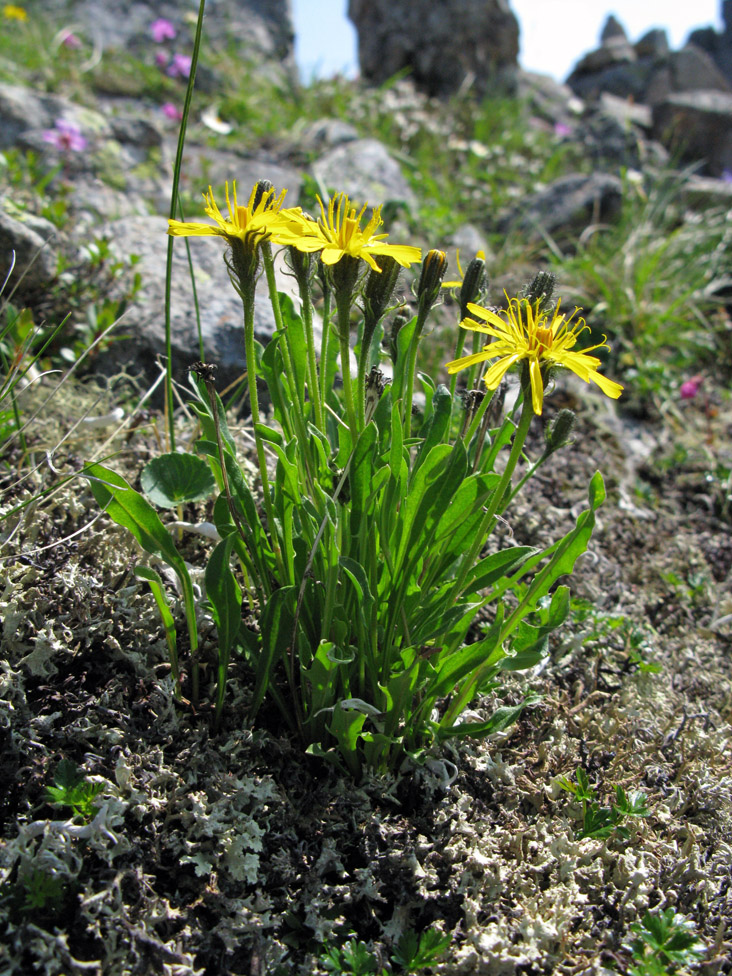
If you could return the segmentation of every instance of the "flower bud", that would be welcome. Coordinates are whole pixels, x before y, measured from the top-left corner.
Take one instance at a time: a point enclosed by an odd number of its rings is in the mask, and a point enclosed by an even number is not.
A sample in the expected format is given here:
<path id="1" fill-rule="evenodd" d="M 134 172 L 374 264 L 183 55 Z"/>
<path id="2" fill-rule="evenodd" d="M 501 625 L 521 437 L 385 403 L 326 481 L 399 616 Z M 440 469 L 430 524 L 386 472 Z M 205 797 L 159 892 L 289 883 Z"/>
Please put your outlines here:
<path id="1" fill-rule="evenodd" d="M 397 282 L 401 267 L 392 256 L 380 256 L 381 272 L 371 270 L 367 278 L 363 293 L 364 331 L 371 334 L 386 310 Z"/>
<path id="2" fill-rule="evenodd" d="M 553 294 L 556 282 L 556 276 L 550 272 L 540 271 L 535 276 L 531 283 L 524 290 L 523 297 L 528 300 L 532 307 L 538 307 L 538 311 L 543 312 L 549 312 L 551 306 Z"/>
<path id="3" fill-rule="evenodd" d="M 475 303 L 479 304 L 487 291 L 488 284 L 483 253 L 479 252 L 477 256 L 471 260 L 466 269 L 459 295 L 460 311 L 460 321 L 468 317 L 467 303 Z"/>
<path id="4" fill-rule="evenodd" d="M 409 315 L 402 313 L 397 313 L 393 320 L 390 334 L 388 340 L 388 347 L 389 355 L 393 363 L 397 363 L 398 349 L 397 339 L 400 330 L 410 319 Z"/>
<path id="5" fill-rule="evenodd" d="M 269 209 L 271 200 L 266 200 L 267 197 L 272 197 L 274 188 L 271 181 L 265 179 L 260 180 L 256 183 L 253 201 L 253 211 L 256 211 L 265 199 L 265 209 Z"/>
<path id="6" fill-rule="evenodd" d="M 426 254 L 423 260 L 420 278 L 417 290 L 417 298 L 420 313 L 423 317 L 435 303 L 439 295 L 441 284 L 447 269 L 447 258 L 445 252 L 433 249 Z"/>
<path id="7" fill-rule="evenodd" d="M 576 415 L 571 409 L 562 409 L 551 422 L 547 426 L 545 432 L 545 440 L 546 444 L 545 448 L 544 455 L 548 456 L 571 442 L 571 436 L 576 420 Z"/>

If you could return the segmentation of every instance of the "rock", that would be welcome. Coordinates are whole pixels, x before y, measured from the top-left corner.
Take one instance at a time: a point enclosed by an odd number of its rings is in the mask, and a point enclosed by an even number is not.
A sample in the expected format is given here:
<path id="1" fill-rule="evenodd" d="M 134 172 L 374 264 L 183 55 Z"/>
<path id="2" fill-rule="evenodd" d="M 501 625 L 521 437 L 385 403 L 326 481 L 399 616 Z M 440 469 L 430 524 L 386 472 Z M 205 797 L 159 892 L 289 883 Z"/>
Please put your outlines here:
<path id="1" fill-rule="evenodd" d="M 676 92 L 653 106 L 654 135 L 673 152 L 680 152 L 685 160 L 690 162 L 703 161 L 707 175 L 720 176 L 726 171 L 732 171 L 732 93 L 719 91 Z"/>
<path id="2" fill-rule="evenodd" d="M 136 55 L 156 47 L 150 33 L 151 24 L 160 18 L 170 21 L 177 31 L 177 38 L 164 42 L 173 49 L 189 54 L 192 46 L 190 16 L 196 16 L 196 7 L 185 0 L 164 0 L 160 3 L 142 0 L 43 0 L 42 7 L 54 22 L 74 22 L 77 31 L 88 33 L 90 39 L 102 47 L 132 50 Z M 251 63 L 263 62 L 276 65 L 292 78 L 296 77 L 294 58 L 294 35 L 290 0 L 209 0 L 206 9 L 205 42 L 216 50 L 232 45 L 242 59 Z"/>
<path id="3" fill-rule="evenodd" d="M 619 215 L 622 199 L 622 184 L 620 178 L 604 173 L 596 172 L 590 175 L 574 174 L 558 179 L 539 192 L 529 197 L 500 221 L 499 228 L 501 233 L 519 233 L 526 236 L 531 240 L 542 240 L 545 234 L 564 239 L 571 236 L 578 236 L 588 225 L 599 222 L 612 222 Z"/>
<path id="4" fill-rule="evenodd" d="M 99 359 L 99 369 L 115 373 L 123 366 L 152 383 L 158 374 L 157 358 L 165 356 L 164 300 L 167 253 L 167 220 L 161 216 L 134 217 L 109 222 L 101 231 L 110 242 L 110 250 L 117 259 L 126 262 L 133 253 L 139 257 L 134 270 L 141 276 L 141 288 L 118 327 L 119 335 L 130 335 L 130 341 L 115 342 Z M 192 237 L 188 239 L 196 278 L 196 291 L 200 310 L 205 360 L 218 364 L 217 378 L 221 388 L 238 379 L 245 368 L 242 304 L 230 281 L 224 259 L 225 245 L 220 238 Z M 171 314 L 173 367 L 176 378 L 181 379 L 186 368 L 200 359 L 194 303 L 185 244 L 181 239 L 174 242 Z M 275 331 L 275 324 L 263 276 L 258 285 L 258 299 L 255 306 L 255 337 L 265 344 Z M 285 275 L 281 255 L 278 262 L 278 289 L 293 295 L 295 287 L 292 278 Z"/>
<path id="5" fill-rule="evenodd" d="M 519 25 L 506 0 L 446 0 L 416 3 L 411 0 L 349 0 L 347 13 L 357 29 L 361 73 L 366 81 L 378 85 L 407 69 L 418 88 L 431 95 L 448 96 L 466 85 L 473 85 L 478 92 L 483 92 L 496 82 L 508 83 L 516 67 L 519 47 Z"/>
<path id="6" fill-rule="evenodd" d="M 635 51 L 638 58 L 664 58 L 670 53 L 670 47 L 666 30 L 660 29 L 650 29 L 634 46 Z"/>
<path id="7" fill-rule="evenodd" d="M 600 35 L 600 40 L 603 45 L 611 40 L 615 40 L 619 38 L 625 41 L 628 40 L 626 32 L 622 25 L 613 14 L 609 14 Z"/>
<path id="8" fill-rule="evenodd" d="M 630 125 L 635 125 L 645 130 L 650 130 L 652 126 L 652 113 L 649 106 L 636 103 L 630 100 L 621 98 L 604 91 L 600 96 L 598 107 L 601 113 L 618 121 L 625 130 Z"/>
<path id="9" fill-rule="evenodd" d="M 649 79 L 644 98 L 647 104 L 652 105 L 664 99 L 672 93 L 706 90 L 732 91 L 731 86 L 707 54 L 693 45 L 688 44 L 678 52 L 673 52 L 654 70 Z"/>
<path id="10" fill-rule="evenodd" d="M 12 205 L 8 200 L 0 199 L 0 287 L 13 267 L 3 296 L 7 298 L 17 283 L 20 297 L 47 287 L 56 276 L 58 251 L 55 245 L 58 231 L 48 220 L 26 213 L 15 208 L 12 216 L 5 210 Z M 15 257 L 13 266 L 13 252 Z"/>
<path id="11" fill-rule="evenodd" d="M 530 106 L 532 113 L 546 122 L 556 132 L 558 127 L 572 128 L 584 107 L 582 100 L 576 97 L 568 86 L 558 82 L 549 76 L 520 69 L 517 73 L 517 98 Z"/>
<path id="12" fill-rule="evenodd" d="M 313 165 L 313 174 L 324 188 L 335 192 L 344 191 L 354 203 L 377 205 L 393 201 L 403 202 L 410 206 L 415 205 L 415 197 L 398 164 L 379 141 L 371 139 L 362 139 L 341 144 L 320 157 Z"/>
<path id="13" fill-rule="evenodd" d="M 703 28 L 692 32 L 689 36 L 688 43 L 704 50 L 711 58 L 728 81 L 732 82 L 732 0 L 724 0 L 722 7 L 722 14 L 724 25 L 724 30 L 720 34 L 711 27 Z"/>
<path id="14" fill-rule="evenodd" d="M 358 133 L 354 126 L 339 119 L 323 118 L 309 124 L 302 133 L 298 141 L 298 148 L 302 151 L 320 154 L 327 150 L 348 142 L 352 142 L 358 139 Z"/>

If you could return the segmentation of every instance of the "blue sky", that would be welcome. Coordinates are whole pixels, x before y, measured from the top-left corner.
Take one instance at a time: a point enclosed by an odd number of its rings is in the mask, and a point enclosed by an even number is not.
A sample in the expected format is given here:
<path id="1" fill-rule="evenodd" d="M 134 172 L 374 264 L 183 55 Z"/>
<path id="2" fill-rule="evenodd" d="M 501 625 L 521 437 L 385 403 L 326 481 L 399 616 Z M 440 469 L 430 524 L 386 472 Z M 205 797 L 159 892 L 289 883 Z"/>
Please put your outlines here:
<path id="1" fill-rule="evenodd" d="M 693 4 L 678 0 L 535 0 L 510 0 L 511 8 L 518 18 L 521 27 L 519 60 L 522 67 L 551 75 L 563 81 L 580 56 L 597 45 L 598 37 L 608 13 L 615 13 L 633 42 L 654 26 L 666 28 L 672 48 L 681 47 L 691 29 L 702 26 L 721 27 L 721 0 L 694 0 Z M 296 55 L 303 79 L 307 82 L 313 75 L 330 76 L 339 72 L 354 75 L 357 67 L 356 40 L 355 30 L 346 16 L 347 0 L 292 0 L 296 34 Z"/>

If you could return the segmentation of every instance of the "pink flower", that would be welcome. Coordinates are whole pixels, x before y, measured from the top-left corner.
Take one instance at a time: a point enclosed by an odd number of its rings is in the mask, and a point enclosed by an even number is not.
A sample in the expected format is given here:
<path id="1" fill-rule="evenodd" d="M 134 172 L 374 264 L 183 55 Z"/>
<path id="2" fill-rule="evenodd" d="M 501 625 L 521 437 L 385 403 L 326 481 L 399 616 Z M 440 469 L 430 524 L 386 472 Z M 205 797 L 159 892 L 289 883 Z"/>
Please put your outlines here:
<path id="1" fill-rule="evenodd" d="M 703 376 L 697 375 L 683 382 L 680 388 L 680 397 L 684 400 L 689 400 L 695 398 L 698 393 L 703 381 Z"/>
<path id="2" fill-rule="evenodd" d="M 71 30 L 65 30 L 62 35 L 61 42 L 66 48 L 74 50 L 82 47 L 82 42 Z"/>
<path id="3" fill-rule="evenodd" d="M 81 152 L 86 148 L 87 142 L 77 124 L 63 119 L 56 119 L 55 124 L 55 129 L 43 131 L 43 139 L 62 152 Z"/>
<path id="4" fill-rule="evenodd" d="M 161 110 L 166 117 L 175 121 L 182 119 L 182 111 L 177 106 L 170 102 L 166 102 L 161 106 Z"/>
<path id="5" fill-rule="evenodd" d="M 189 78 L 192 62 L 192 58 L 186 55 L 175 53 L 171 63 L 167 70 L 167 74 L 171 77 Z"/>
<path id="6" fill-rule="evenodd" d="M 175 26 L 167 19 L 160 18 L 154 21 L 151 25 L 150 30 L 154 41 L 158 44 L 170 39 L 171 40 L 175 38 L 177 33 Z"/>
<path id="7" fill-rule="evenodd" d="M 155 62 L 158 68 L 163 69 L 167 66 L 168 62 L 168 56 L 166 52 L 162 51 L 158 51 L 155 55 Z"/>
<path id="8" fill-rule="evenodd" d="M 555 135 L 559 137 L 566 137 L 571 136 L 572 130 L 570 126 L 565 123 L 559 121 L 555 123 L 554 128 Z"/>

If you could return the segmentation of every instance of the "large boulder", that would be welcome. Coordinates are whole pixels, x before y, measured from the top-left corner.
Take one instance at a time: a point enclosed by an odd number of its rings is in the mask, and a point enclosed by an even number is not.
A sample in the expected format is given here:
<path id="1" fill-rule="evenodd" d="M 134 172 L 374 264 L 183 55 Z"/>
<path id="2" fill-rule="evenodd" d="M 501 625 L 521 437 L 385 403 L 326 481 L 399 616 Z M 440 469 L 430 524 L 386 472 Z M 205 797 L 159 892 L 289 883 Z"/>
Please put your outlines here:
<path id="1" fill-rule="evenodd" d="M 349 0 L 348 15 L 357 29 L 361 74 L 369 82 L 379 85 L 405 69 L 418 87 L 430 95 L 448 96 L 469 83 L 480 93 L 496 82 L 509 83 L 516 68 L 519 48 L 519 26 L 507 0 L 430 0 Z"/>
<path id="2" fill-rule="evenodd" d="M 644 104 L 651 105 L 676 92 L 708 90 L 730 91 L 729 82 L 708 52 L 693 44 L 688 44 L 680 51 L 670 51 L 665 31 L 657 29 L 650 31 L 634 44 L 629 41 L 622 27 L 615 18 L 609 17 L 602 32 L 600 46 L 587 54 L 577 63 L 566 82 L 576 95 L 587 100 L 597 100 L 605 93 Z"/>
<path id="3" fill-rule="evenodd" d="M 711 27 L 702 28 L 692 32 L 689 37 L 689 42 L 702 49 L 712 58 L 716 65 L 728 81 L 732 82 L 732 0 L 724 0 L 722 7 L 722 14 L 724 25 L 721 34 Z"/>
<path id="4" fill-rule="evenodd" d="M 671 94 L 653 107 L 654 135 L 674 152 L 680 153 L 683 158 L 691 162 L 702 162 L 708 175 L 719 177 L 732 171 L 732 93 L 717 91 L 697 91 Z"/>

